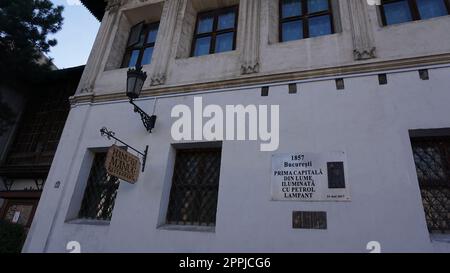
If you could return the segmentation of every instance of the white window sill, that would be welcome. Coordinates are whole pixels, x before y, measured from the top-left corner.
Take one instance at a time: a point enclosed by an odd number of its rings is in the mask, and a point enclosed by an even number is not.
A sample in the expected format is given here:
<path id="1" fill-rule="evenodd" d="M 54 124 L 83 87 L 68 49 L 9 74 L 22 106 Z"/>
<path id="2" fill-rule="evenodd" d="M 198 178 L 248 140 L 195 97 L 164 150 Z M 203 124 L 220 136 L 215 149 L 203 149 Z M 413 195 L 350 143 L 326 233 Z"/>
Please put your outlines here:
<path id="1" fill-rule="evenodd" d="M 75 219 L 73 220 L 66 221 L 66 224 L 87 225 L 96 226 L 108 226 L 110 225 L 110 221 L 102 220 L 83 219 Z"/>
<path id="2" fill-rule="evenodd" d="M 233 56 L 233 55 L 238 56 L 238 52 L 237 47 L 236 49 L 228 51 L 222 52 L 214 53 L 203 55 L 197 56 L 179 57 L 174 60 L 177 62 L 187 62 L 191 61 L 198 60 L 202 61 L 206 59 L 221 58 L 221 56 L 223 56 L 222 58 Z"/>
<path id="3" fill-rule="evenodd" d="M 432 242 L 446 243 L 450 243 L 450 234 L 430 234 L 430 238 Z"/>
<path id="4" fill-rule="evenodd" d="M 173 231 L 177 231 L 196 232 L 215 233 L 215 227 L 207 226 L 191 226 L 185 225 L 187 226 L 181 225 L 175 225 L 165 224 L 163 225 L 158 227 L 158 229 L 162 230 Z"/>
<path id="5" fill-rule="evenodd" d="M 343 32 L 336 32 L 330 34 L 322 35 L 314 37 L 311 37 L 299 39 L 287 41 L 282 41 L 278 40 L 275 42 L 269 43 L 268 46 L 269 48 L 280 47 L 289 47 L 292 45 L 300 45 L 317 41 L 322 42 L 319 40 L 329 39 L 339 37 L 343 35 Z"/>

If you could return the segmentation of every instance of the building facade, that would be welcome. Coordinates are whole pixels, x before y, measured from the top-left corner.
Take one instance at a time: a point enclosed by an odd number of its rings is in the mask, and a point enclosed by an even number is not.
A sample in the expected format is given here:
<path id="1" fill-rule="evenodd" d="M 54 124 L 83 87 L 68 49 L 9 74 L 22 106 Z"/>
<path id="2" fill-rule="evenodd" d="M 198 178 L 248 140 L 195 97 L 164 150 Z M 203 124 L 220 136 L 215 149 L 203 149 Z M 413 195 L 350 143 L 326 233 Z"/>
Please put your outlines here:
<path id="1" fill-rule="evenodd" d="M 32 84 L 26 84 L 21 88 L 35 91 L 33 92 L 14 89 L 4 86 L 0 88 L 0 95 L 5 103 L 12 110 L 13 119 L 10 126 L 5 127 L 0 136 L 0 220 L 19 224 L 24 226 L 26 231 L 30 228 L 42 191 L 70 109 L 69 97 L 74 95 L 84 66 L 52 71 Z"/>
<path id="2" fill-rule="evenodd" d="M 23 252 L 66 252 L 69 242 L 77 242 L 82 252 L 368 252 L 374 244 L 384 252 L 450 252 L 450 109 L 447 104 L 450 99 L 450 3 L 446 0 L 407 0 L 381 1 L 379 5 L 368 5 L 374 1 L 306 0 L 109 0 L 106 6 L 100 29 L 76 93 L 71 99 L 72 106 Z M 279 132 L 278 146 L 264 151 L 255 137 L 246 138 L 205 137 L 196 134 L 203 129 L 193 120 L 191 129 L 183 132 L 194 137 L 176 138 L 172 129 L 177 120 L 174 109 L 181 105 L 191 109 L 194 117 L 200 104 L 226 110 L 229 105 L 262 106 L 280 110 L 278 119 L 270 119 L 270 130 Z M 130 184 L 108 174 L 105 169 L 106 150 L 115 142 L 101 136 L 99 130 L 104 127 L 114 131 L 117 137 L 138 150 L 150 147 L 144 170 L 135 184 Z M 149 135 L 126 95 L 128 68 L 141 65 L 148 76 L 139 99 L 134 102 L 146 112 L 157 116 L 156 126 Z M 313 188 L 323 181 L 328 181 L 328 187 Z M 227 128 L 227 134 L 234 135 L 236 127 Z M 203 113 L 205 123 L 213 116 Z M 89 7 L 92 1 L 82 1 Z"/>

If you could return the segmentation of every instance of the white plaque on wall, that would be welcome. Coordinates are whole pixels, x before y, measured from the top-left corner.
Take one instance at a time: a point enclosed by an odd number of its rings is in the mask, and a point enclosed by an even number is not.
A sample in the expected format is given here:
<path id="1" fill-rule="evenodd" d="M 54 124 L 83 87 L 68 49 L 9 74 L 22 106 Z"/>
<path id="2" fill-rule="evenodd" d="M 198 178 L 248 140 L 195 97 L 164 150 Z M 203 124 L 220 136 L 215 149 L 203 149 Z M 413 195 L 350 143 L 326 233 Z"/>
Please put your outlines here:
<path id="1" fill-rule="evenodd" d="M 326 153 L 306 153 L 276 154 L 272 155 L 272 172 L 271 176 L 272 192 L 272 200 L 277 201 L 350 201 L 350 194 L 346 169 L 346 161 L 344 152 L 330 152 Z"/>

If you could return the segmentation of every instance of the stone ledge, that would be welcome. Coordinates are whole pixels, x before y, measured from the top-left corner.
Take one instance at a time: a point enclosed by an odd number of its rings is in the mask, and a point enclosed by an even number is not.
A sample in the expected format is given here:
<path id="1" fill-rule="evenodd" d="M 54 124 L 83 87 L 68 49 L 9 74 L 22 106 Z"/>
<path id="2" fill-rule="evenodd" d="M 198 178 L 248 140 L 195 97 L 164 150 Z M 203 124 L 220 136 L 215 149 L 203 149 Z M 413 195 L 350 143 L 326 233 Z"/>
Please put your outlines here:
<path id="1" fill-rule="evenodd" d="M 234 79 L 172 86 L 155 86 L 142 91 L 141 98 L 158 96 L 160 95 L 183 94 L 216 89 L 245 87 L 253 85 L 293 81 L 297 81 L 325 77 L 342 76 L 356 74 L 379 72 L 389 70 L 401 69 L 424 66 L 444 64 L 450 64 L 450 53 L 443 54 L 417 57 L 385 61 L 360 63 L 356 64 L 343 66 L 322 68 L 304 71 L 289 72 L 274 74 L 257 74 L 244 75 Z M 79 103 L 92 102 L 90 103 L 123 100 L 127 99 L 124 89 L 124 92 L 98 95 L 92 93 L 82 94 L 78 94 L 70 98 L 72 106 Z"/>

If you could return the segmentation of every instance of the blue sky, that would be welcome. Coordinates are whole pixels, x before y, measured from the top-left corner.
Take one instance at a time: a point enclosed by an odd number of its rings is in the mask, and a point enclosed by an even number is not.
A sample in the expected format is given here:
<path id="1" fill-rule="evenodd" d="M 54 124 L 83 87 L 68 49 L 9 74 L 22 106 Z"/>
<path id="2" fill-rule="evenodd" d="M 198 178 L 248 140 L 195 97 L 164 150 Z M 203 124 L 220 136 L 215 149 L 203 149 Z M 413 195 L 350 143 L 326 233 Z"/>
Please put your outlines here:
<path id="1" fill-rule="evenodd" d="M 62 5 L 65 7 L 63 12 L 64 22 L 61 30 L 50 38 L 56 38 L 58 42 L 57 46 L 53 47 L 48 55 L 50 57 L 54 59 L 53 62 L 59 69 L 72 67 L 86 64 L 90 52 L 96 35 L 100 25 L 96 18 L 77 0 L 50 0 L 56 5 Z"/>

